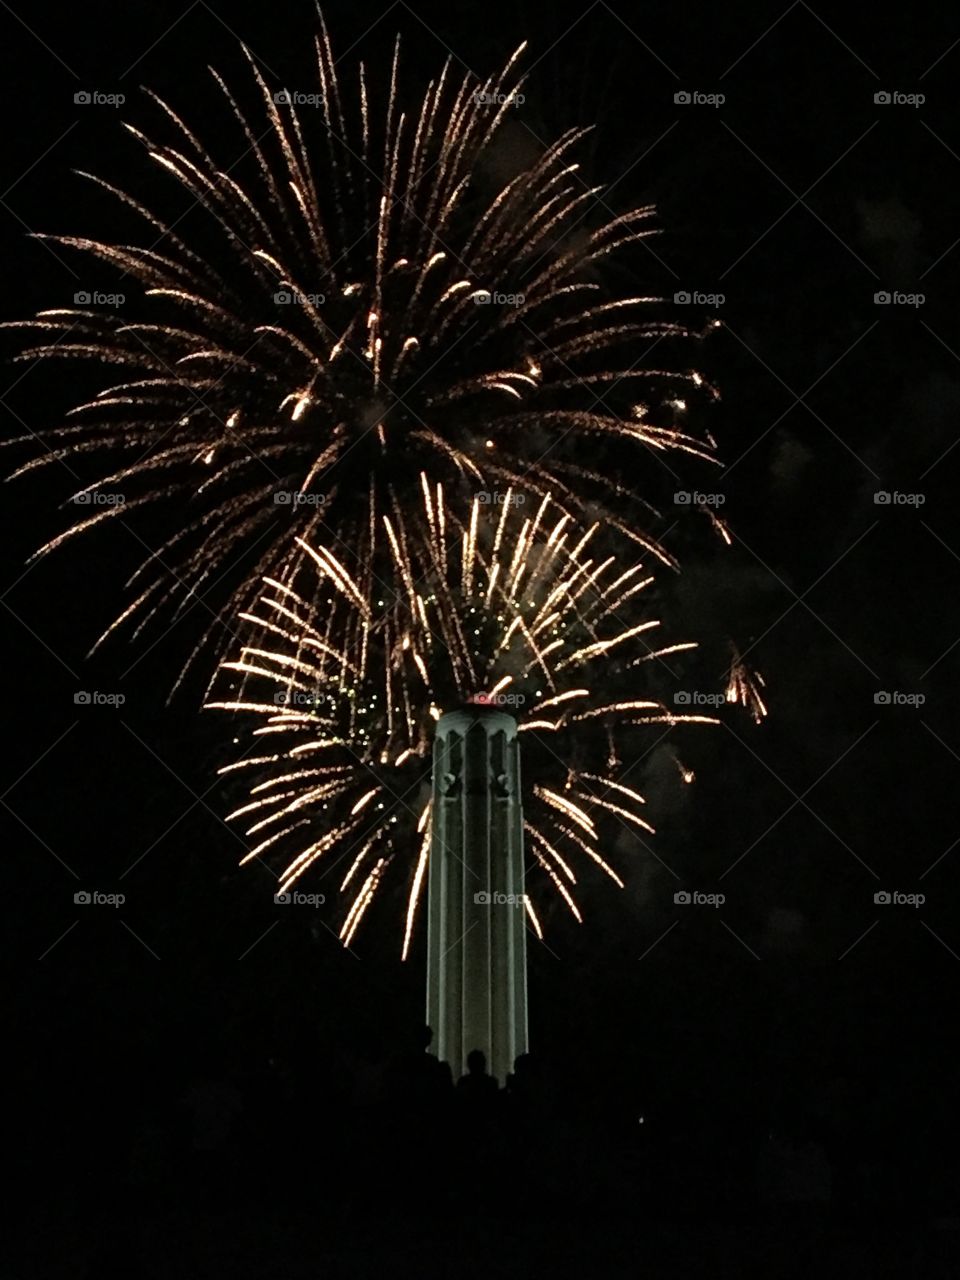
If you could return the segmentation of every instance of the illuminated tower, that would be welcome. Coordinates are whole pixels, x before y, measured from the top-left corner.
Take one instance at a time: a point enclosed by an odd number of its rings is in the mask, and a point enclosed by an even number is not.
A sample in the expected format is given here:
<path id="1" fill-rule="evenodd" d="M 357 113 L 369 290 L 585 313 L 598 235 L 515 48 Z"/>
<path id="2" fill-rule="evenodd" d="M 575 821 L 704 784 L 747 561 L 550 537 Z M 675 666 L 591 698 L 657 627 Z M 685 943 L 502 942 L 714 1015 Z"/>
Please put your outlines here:
<path id="1" fill-rule="evenodd" d="M 433 759 L 433 816 L 428 895 L 427 1021 L 435 1031 L 437 1055 L 449 1062 L 456 1078 L 466 1070 L 466 1056 L 475 1047 L 485 1052 L 489 1070 L 502 1084 L 517 1055 L 527 1051 L 526 934 L 524 899 L 523 829 L 520 795 L 519 752 L 516 721 L 509 715 L 482 705 L 475 705 L 443 715 L 437 724 Z"/>

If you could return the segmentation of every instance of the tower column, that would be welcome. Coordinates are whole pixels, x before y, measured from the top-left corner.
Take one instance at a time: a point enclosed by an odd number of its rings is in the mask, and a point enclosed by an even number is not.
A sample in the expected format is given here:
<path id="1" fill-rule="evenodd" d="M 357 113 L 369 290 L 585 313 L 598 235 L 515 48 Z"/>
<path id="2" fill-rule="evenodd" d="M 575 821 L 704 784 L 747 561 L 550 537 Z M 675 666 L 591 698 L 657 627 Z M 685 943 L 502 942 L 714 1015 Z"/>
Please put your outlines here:
<path id="1" fill-rule="evenodd" d="M 487 1056 L 488 1069 L 502 1084 L 517 1055 L 527 1051 L 526 926 L 524 899 L 523 828 L 520 798 L 519 751 L 516 721 L 505 713 L 480 705 L 444 714 L 438 722 L 434 746 L 432 838 L 429 863 L 428 916 L 427 1019 L 434 1030 L 438 1055 L 449 1062 L 456 1077 L 465 1071 L 467 1053 L 480 1048 Z"/>

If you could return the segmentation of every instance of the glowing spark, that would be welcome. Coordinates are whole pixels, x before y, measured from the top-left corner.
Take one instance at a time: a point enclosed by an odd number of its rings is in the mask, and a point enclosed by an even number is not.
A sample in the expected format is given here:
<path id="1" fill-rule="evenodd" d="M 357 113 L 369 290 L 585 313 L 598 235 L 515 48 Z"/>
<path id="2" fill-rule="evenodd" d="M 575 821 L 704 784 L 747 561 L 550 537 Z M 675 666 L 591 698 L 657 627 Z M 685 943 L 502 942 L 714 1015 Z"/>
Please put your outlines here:
<path id="1" fill-rule="evenodd" d="M 725 695 L 728 703 L 739 703 L 749 712 L 756 724 L 760 724 L 769 711 L 759 691 L 766 685 L 762 675 L 757 671 L 751 671 L 741 659 L 738 652 L 734 649 Z"/>

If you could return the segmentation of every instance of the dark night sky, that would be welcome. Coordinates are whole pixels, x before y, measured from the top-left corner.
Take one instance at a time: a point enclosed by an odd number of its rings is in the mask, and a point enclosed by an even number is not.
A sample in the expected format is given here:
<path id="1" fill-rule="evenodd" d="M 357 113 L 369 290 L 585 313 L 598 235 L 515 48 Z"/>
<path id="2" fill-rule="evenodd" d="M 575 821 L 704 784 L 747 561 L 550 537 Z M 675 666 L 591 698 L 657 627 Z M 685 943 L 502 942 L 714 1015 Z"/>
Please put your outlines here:
<path id="1" fill-rule="evenodd" d="M 683 748 L 699 777 L 680 805 L 652 762 L 644 778 L 663 803 L 657 851 L 687 885 L 728 895 L 720 914 L 674 907 L 675 879 L 640 853 L 625 894 L 594 887 L 583 927 L 554 916 L 548 950 L 534 948 L 530 975 L 535 1043 L 578 1063 L 599 1052 L 626 1097 L 639 1073 L 741 1096 L 760 1075 L 789 1091 L 811 1076 L 855 1078 L 874 1097 L 921 1078 L 938 1106 L 948 1095 L 943 1030 L 954 1020 L 960 973 L 957 679 L 960 660 L 960 539 L 955 521 L 960 364 L 958 317 L 960 149 L 955 86 L 960 34 L 934 5 L 904 10 L 883 30 L 863 12 L 819 18 L 807 5 L 594 4 L 578 20 L 523 2 L 483 6 L 327 6 L 334 43 L 385 54 L 399 27 L 411 76 L 431 73 L 447 49 L 484 72 L 527 37 L 532 74 L 526 118 L 541 137 L 579 121 L 599 124 L 580 156 L 592 181 L 612 183 L 611 208 L 656 201 L 662 234 L 633 268 L 651 292 L 723 293 L 722 328 L 703 355 L 724 396 L 710 423 L 726 466 L 715 480 L 739 543 L 704 554 L 675 588 L 677 617 L 734 629 L 767 679 L 771 717 L 758 729 L 744 716 Z M 236 872 L 237 837 L 225 828 L 214 773 L 219 726 L 196 715 L 190 693 L 166 708 L 170 668 L 192 631 L 83 656 L 117 607 L 122 576 L 136 550 L 117 529 L 25 571 L 28 553 L 59 524 L 54 478 L 6 486 L 2 503 L 7 655 L 4 846 L 10 869 L 2 947 L 13 975 L 12 1014 L 26 1080 L 49 1080 L 63 1064 L 151 1063 L 159 1075 L 208 1032 L 243 1051 L 276 1035 L 350 1039 L 421 1016 L 423 947 L 407 967 L 396 961 L 396 917 L 384 912 L 347 956 L 322 922 L 276 916 L 257 871 Z M 5 158 L 2 187 L 3 320 L 66 302 L 89 267 L 26 240 L 26 231 L 97 231 L 103 210 L 70 168 L 133 177 L 115 108 L 74 106 L 77 88 L 127 93 L 123 119 L 146 118 L 137 85 L 148 84 L 187 109 L 210 64 L 240 76 L 239 36 L 285 83 L 310 86 L 310 6 L 280 1 L 225 5 L 125 4 L 6 6 L 0 14 Z M 63 402 L 62 373 L 3 367 L 8 410 L 34 426 Z M 115 913 L 73 907 L 76 888 L 123 889 L 128 902 Z M 123 709 L 74 707 L 75 689 L 124 690 Z M 926 894 L 922 908 L 874 905 L 880 889 Z M 924 294 L 921 307 L 874 305 L 879 290 Z M 924 695 L 922 707 L 875 705 L 877 690 Z M 875 504 L 876 490 L 924 494 L 923 506 Z M 722 106 L 675 104 L 679 90 L 725 94 Z M 874 103 L 882 90 L 925 94 L 922 106 Z"/>

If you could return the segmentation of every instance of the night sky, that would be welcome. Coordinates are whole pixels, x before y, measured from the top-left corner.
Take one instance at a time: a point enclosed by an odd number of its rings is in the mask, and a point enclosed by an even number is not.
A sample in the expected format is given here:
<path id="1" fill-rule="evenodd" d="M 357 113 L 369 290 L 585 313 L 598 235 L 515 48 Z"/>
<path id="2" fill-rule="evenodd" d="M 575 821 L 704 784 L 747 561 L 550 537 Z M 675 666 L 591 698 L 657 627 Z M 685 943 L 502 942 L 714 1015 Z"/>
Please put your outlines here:
<path id="1" fill-rule="evenodd" d="M 325 7 L 341 68 L 388 57 L 398 29 L 408 78 L 422 84 L 447 54 L 486 76 L 524 38 L 531 79 L 511 130 L 536 142 L 576 123 L 597 123 L 577 157 L 613 212 L 655 202 L 660 235 L 623 264 L 631 284 L 654 295 L 715 295 L 677 308 L 678 318 L 723 321 L 695 358 L 723 393 L 709 420 L 724 466 L 672 463 L 686 487 L 722 493 L 735 545 L 702 542 L 658 598 L 675 631 L 719 638 L 699 677 L 722 689 L 728 634 L 764 675 L 771 715 L 760 727 L 735 708 L 715 730 L 670 737 L 697 784 L 685 788 L 655 731 L 636 770 L 659 832 L 650 848 L 617 853 L 627 889 L 586 878 L 583 925 L 549 911 L 547 945 L 530 947 L 531 1046 L 592 1098 L 599 1079 L 617 1124 L 652 1117 L 733 1116 L 746 1126 L 799 1099 L 841 1099 L 853 1132 L 882 1140 L 922 1204 L 956 1204 L 956 1072 L 947 1047 L 960 989 L 957 679 L 960 660 L 960 538 L 955 521 L 960 399 L 960 144 L 955 89 L 960 27 L 933 4 L 901 11 L 893 21 L 792 5 L 593 4 L 577 17 L 519 4 Z M 399 964 L 400 899 L 376 909 L 349 954 L 338 945 L 333 915 L 275 908 L 268 872 L 235 866 L 243 849 L 215 775 L 228 727 L 196 710 L 203 687 L 196 680 L 167 705 L 172 676 L 200 634 L 201 613 L 84 656 L 121 607 L 123 581 L 157 533 L 149 518 L 100 531 L 36 565 L 27 556 L 62 526 L 71 477 L 50 471 L 5 485 L 2 502 L 6 725 L 2 820 L 9 871 L 2 943 L 11 980 L 5 1019 L 9 1036 L 25 1184 L 72 1187 L 100 1142 L 97 1115 L 135 1111 L 143 1094 L 174 1095 L 212 1045 L 236 1062 L 274 1053 L 315 1054 L 319 1114 L 355 1045 L 382 1052 L 422 1015 L 425 930 L 406 965 Z M 70 172 L 86 168 L 150 196 L 157 183 L 119 121 L 155 122 L 138 87 L 147 84 L 212 131 L 206 64 L 240 79 L 246 41 L 274 82 L 314 91 L 308 4 L 205 4 L 186 7 L 166 3 L 0 6 L 4 139 L 2 320 L 14 320 L 110 283 L 103 268 L 26 238 L 30 231 L 111 235 L 111 205 Z M 10 364 L 20 339 L 0 332 L 5 438 L 50 424 L 89 387 L 89 372 Z M 125 894 L 121 908 L 74 905 L 79 890 Z M 721 908 L 675 904 L 680 889 L 726 895 Z M 126 95 L 124 107 L 74 103 L 80 90 Z M 123 705 L 77 705 L 79 690 L 123 694 Z M 924 896 L 921 904 L 876 901 L 893 892 Z"/>

